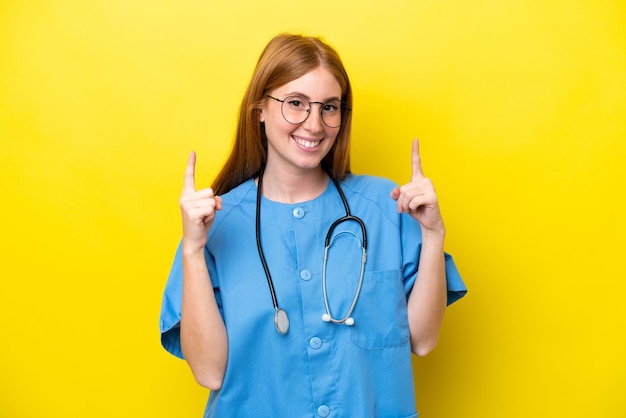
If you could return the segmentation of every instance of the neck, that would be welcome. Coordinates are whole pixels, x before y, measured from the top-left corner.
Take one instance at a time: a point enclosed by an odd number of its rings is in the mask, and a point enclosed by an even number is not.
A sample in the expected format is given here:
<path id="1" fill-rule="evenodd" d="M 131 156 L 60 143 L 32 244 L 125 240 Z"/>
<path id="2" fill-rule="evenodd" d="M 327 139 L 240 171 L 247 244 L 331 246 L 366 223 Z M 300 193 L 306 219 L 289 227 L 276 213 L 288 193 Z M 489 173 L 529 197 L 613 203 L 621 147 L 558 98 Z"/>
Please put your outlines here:
<path id="1" fill-rule="evenodd" d="M 312 200 L 316 198 L 323 193 L 328 184 L 328 176 L 324 170 L 320 167 L 304 172 L 289 172 L 267 166 L 263 174 L 262 187 L 262 192 L 263 196 L 272 201 L 292 204 Z"/>

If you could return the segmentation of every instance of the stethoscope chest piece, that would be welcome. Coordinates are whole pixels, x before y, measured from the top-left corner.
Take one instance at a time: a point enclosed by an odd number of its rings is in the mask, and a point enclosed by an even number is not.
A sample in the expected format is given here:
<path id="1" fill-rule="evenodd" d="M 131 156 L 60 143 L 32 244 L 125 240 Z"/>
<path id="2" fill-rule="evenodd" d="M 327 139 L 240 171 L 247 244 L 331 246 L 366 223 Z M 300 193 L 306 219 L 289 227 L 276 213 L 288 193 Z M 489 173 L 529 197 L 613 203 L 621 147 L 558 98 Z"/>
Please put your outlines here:
<path id="1" fill-rule="evenodd" d="M 277 332 L 281 334 L 287 334 L 289 330 L 289 321 L 287 313 L 282 309 L 278 308 L 275 312 L 274 318 L 274 322 Z"/>

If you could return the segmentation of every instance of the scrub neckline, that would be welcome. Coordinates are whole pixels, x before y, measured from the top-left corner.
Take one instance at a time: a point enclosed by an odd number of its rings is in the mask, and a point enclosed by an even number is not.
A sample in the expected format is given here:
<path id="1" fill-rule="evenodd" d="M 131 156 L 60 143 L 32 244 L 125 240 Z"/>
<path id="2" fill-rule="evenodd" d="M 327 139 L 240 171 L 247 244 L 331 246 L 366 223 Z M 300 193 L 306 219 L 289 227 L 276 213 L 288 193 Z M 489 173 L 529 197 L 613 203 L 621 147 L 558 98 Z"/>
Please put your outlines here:
<path id="1" fill-rule="evenodd" d="M 322 198 L 329 193 L 331 188 L 329 186 L 332 182 L 331 178 L 328 176 L 326 186 L 322 192 L 319 195 L 312 199 L 291 203 L 282 202 L 269 199 L 262 194 L 261 195 L 262 202 L 272 204 L 272 205 L 290 207 L 299 206 L 315 202 Z M 251 181 L 255 192 L 255 195 L 258 189 L 257 178 L 253 178 L 248 181 Z"/>

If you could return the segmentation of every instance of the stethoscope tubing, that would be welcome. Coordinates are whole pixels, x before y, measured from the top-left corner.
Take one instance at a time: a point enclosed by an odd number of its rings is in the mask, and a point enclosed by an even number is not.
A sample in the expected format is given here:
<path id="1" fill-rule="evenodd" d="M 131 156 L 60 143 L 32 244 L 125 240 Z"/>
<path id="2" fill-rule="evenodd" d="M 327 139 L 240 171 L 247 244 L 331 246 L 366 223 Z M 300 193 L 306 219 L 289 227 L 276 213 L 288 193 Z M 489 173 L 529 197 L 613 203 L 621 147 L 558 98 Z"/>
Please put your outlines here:
<path id="1" fill-rule="evenodd" d="M 258 179 L 256 209 L 256 220 L 255 224 L 256 234 L 256 242 L 259 255 L 266 276 L 275 312 L 274 315 L 274 324 L 278 333 L 283 335 L 288 333 L 289 327 L 289 319 L 287 313 L 279 307 L 273 282 L 264 254 L 261 241 L 261 224 L 260 220 L 261 206 L 261 195 L 263 171 L 261 170 Z"/>
<path id="2" fill-rule="evenodd" d="M 322 316 L 325 322 L 340 323 L 345 323 L 349 325 L 354 325 L 354 320 L 350 318 L 353 311 L 359 298 L 364 276 L 364 269 L 366 261 L 366 248 L 362 246 L 361 268 L 357 288 L 355 295 L 347 312 L 342 319 L 335 319 L 331 312 L 328 299 L 327 284 L 326 276 L 328 253 L 333 240 L 338 236 L 344 233 L 355 235 L 355 238 L 358 239 L 355 234 L 350 231 L 344 231 L 334 236 L 331 240 L 327 240 L 324 251 L 324 257 L 322 275 L 322 280 L 323 296 L 326 310 L 326 314 Z M 341 222 L 335 222 L 337 225 L 344 221 L 355 220 L 348 217 L 344 217 L 339 220 Z M 332 234 L 332 228 L 328 233 L 327 238 Z"/>
<path id="3" fill-rule="evenodd" d="M 354 321 L 351 316 L 360 295 L 361 288 L 363 281 L 364 271 L 366 260 L 367 236 L 365 224 L 361 219 L 351 214 L 347 200 L 339 183 L 332 175 L 331 171 L 325 168 L 341 198 L 346 214 L 332 223 L 326 235 L 324 253 L 322 280 L 323 294 L 326 312 L 322 317 L 325 322 L 338 323 L 344 323 L 347 325 L 353 325 Z M 345 316 L 341 319 L 334 318 L 331 313 L 328 298 L 326 282 L 326 276 L 328 252 L 333 240 L 333 232 L 339 224 L 350 221 L 355 222 L 360 226 L 362 233 L 362 241 L 361 245 L 362 253 L 360 276 L 355 295 Z M 257 196 L 256 207 L 256 220 L 255 224 L 256 232 L 256 240 L 259 256 L 265 273 L 275 312 L 274 317 L 274 322 L 276 329 L 279 334 L 287 334 L 289 329 L 289 321 L 287 313 L 279 307 L 273 281 L 263 251 L 261 239 L 261 205 L 262 189 L 263 167 L 258 176 Z M 343 233 L 350 233 L 356 236 L 353 232 L 344 231 L 339 233 L 335 237 Z"/>

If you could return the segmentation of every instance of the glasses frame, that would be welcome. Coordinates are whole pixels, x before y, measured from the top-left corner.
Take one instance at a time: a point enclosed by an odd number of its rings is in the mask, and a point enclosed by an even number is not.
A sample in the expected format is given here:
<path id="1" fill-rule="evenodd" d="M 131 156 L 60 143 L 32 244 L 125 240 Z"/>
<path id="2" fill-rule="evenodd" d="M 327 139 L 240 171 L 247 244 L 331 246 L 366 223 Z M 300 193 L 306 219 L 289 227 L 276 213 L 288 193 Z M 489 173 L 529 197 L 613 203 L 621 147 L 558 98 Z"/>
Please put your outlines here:
<path id="1" fill-rule="evenodd" d="M 331 102 L 324 103 L 317 101 L 312 101 L 305 97 L 296 95 L 292 96 L 288 96 L 284 99 L 279 99 L 268 94 L 265 95 L 265 96 L 274 100 L 281 103 L 281 114 L 285 121 L 293 125 L 299 125 L 303 123 L 307 120 L 311 113 L 311 104 L 320 104 L 320 116 L 323 124 L 330 128 L 338 128 L 342 125 L 343 119 L 343 115 L 341 115 L 339 125 L 335 126 L 332 126 L 327 123 L 324 118 L 324 113 L 323 106 Z M 295 123 L 288 120 L 285 115 L 284 110 L 284 103 L 291 98 L 296 98 L 300 99 L 305 100 L 309 103 L 309 107 L 306 110 L 306 115 L 304 119 L 300 122 Z M 345 108 L 349 113 L 352 109 L 348 104 L 343 101 L 339 101 L 340 105 Z"/>

